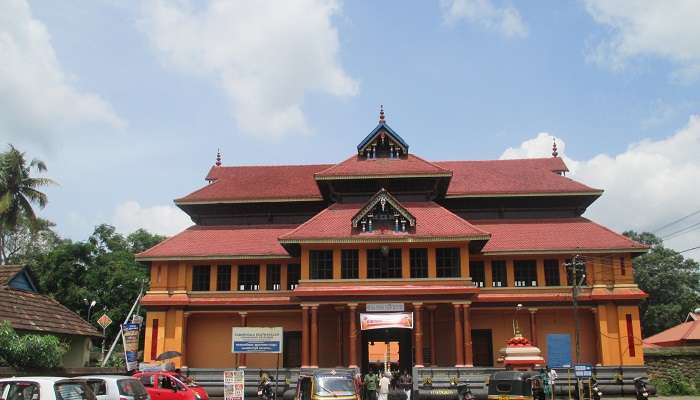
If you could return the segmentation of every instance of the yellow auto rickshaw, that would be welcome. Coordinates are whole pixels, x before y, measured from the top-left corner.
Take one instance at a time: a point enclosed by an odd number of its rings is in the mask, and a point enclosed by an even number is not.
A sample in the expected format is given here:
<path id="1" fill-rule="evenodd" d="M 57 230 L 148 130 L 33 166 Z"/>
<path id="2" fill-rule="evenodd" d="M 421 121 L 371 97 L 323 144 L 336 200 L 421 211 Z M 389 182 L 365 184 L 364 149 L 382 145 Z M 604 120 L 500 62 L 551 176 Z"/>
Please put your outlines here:
<path id="1" fill-rule="evenodd" d="M 299 376 L 296 391 L 295 400 L 326 400 L 330 399 L 337 400 L 360 400 L 357 392 L 353 375 L 349 372 L 341 372 L 334 370 L 318 370 L 311 372 L 302 372 Z"/>

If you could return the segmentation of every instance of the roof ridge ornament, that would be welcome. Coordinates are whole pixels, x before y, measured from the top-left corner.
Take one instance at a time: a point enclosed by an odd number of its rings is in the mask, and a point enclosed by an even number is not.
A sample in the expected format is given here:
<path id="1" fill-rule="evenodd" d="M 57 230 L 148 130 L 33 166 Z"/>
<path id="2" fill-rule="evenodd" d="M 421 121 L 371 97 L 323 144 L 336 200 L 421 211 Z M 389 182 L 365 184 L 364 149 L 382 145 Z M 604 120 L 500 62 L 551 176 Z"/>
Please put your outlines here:
<path id="1" fill-rule="evenodd" d="M 383 107 L 383 105 L 380 105 L 379 123 L 382 124 L 386 123 L 385 122 L 385 115 Z"/>
<path id="2" fill-rule="evenodd" d="M 558 157 L 558 153 L 557 149 L 556 138 L 553 138 L 552 155 L 552 157 Z"/>
<path id="3" fill-rule="evenodd" d="M 221 154 L 220 149 L 221 148 L 217 149 L 217 153 L 215 165 L 216 167 L 220 167 L 222 163 L 221 162 Z"/>

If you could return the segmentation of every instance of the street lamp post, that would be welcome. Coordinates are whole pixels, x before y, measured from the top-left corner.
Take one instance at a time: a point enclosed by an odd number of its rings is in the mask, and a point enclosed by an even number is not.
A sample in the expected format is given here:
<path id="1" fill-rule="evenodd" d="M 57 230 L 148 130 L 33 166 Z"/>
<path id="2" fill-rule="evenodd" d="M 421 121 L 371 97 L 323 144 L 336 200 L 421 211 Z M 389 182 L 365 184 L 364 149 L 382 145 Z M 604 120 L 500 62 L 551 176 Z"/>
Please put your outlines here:
<path id="1" fill-rule="evenodd" d="M 89 306 L 88 307 L 87 318 L 88 322 L 90 322 L 91 312 L 92 308 L 97 304 L 96 300 L 92 300 L 92 301 L 88 303 L 88 301 L 85 297 L 84 299 L 84 303 Z"/>

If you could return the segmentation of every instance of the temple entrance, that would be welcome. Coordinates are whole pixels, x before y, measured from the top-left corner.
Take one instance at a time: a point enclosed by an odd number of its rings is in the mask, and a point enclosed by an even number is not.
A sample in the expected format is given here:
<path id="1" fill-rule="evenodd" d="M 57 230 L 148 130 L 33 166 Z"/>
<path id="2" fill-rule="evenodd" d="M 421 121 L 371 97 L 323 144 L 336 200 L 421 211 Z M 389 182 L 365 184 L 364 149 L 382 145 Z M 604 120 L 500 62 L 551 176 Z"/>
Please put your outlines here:
<path id="1" fill-rule="evenodd" d="M 413 349 L 411 329 L 399 328 L 381 328 L 379 329 L 363 330 L 361 333 L 362 355 L 362 363 L 361 365 L 363 374 L 367 373 L 372 365 L 375 371 L 380 370 L 384 370 L 385 365 L 389 365 L 392 370 L 406 370 L 411 371 L 413 366 Z"/>

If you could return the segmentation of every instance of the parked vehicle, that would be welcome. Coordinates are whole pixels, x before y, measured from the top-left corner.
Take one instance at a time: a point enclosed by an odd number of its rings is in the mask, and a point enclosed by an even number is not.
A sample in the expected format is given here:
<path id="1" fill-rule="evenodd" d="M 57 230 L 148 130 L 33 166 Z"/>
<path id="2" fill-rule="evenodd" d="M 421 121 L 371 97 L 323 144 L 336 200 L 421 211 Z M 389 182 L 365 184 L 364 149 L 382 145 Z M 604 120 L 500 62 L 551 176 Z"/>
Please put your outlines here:
<path id="1" fill-rule="evenodd" d="M 599 387 L 596 379 L 592 377 L 591 382 L 591 392 L 592 396 L 591 396 L 593 400 L 601 400 L 603 395 L 603 393 Z"/>
<path id="2" fill-rule="evenodd" d="M 169 372 L 150 371 L 148 372 L 138 372 L 132 376 L 139 380 L 145 388 L 151 400 L 208 400 L 208 396 L 206 392 L 203 388 L 196 386 L 197 387 L 188 386 L 173 373 Z"/>
<path id="3" fill-rule="evenodd" d="M 538 374 L 533 371 L 498 371 L 491 375 L 488 382 L 488 400 L 512 400 L 516 399 L 520 400 L 524 399 L 533 400 L 539 398 L 537 389 L 533 392 L 533 380 L 538 380 Z"/>
<path id="4" fill-rule="evenodd" d="M 633 379 L 635 389 L 636 399 L 639 400 L 646 400 L 649 396 L 649 392 L 647 388 L 647 383 L 646 378 L 642 377 L 638 377 Z"/>
<path id="5" fill-rule="evenodd" d="M 352 373 L 346 372 L 338 372 L 334 370 L 326 370 L 320 369 L 310 373 L 305 372 L 300 374 L 297 384 L 295 400 L 319 400 L 331 398 L 334 400 L 359 400 L 359 399 Z"/>
<path id="6" fill-rule="evenodd" d="M 0 397 L 4 400 L 96 400 L 95 396 L 92 391 L 84 380 L 64 378 L 62 377 L 17 377 L 11 378 L 0 379 Z"/>
<path id="7" fill-rule="evenodd" d="M 470 388 L 469 388 L 468 384 L 464 383 L 462 384 L 458 384 L 456 387 L 458 396 L 458 400 L 475 400 L 476 398 L 472 393 Z"/>
<path id="8" fill-rule="evenodd" d="M 94 376 L 83 376 L 78 378 L 86 381 L 88 385 L 95 395 L 98 400 L 150 400 L 150 397 L 142 383 L 137 379 L 133 377 L 116 375 L 112 376 L 106 376 L 96 375 Z"/>

